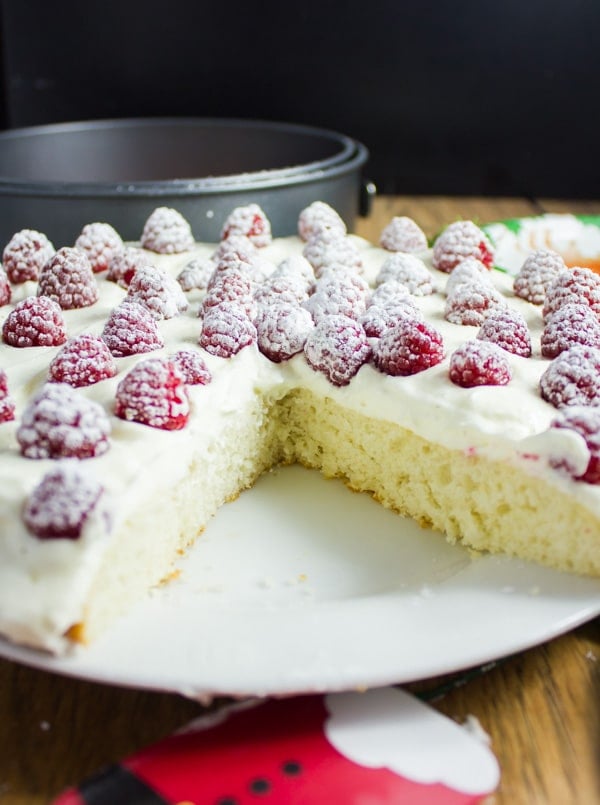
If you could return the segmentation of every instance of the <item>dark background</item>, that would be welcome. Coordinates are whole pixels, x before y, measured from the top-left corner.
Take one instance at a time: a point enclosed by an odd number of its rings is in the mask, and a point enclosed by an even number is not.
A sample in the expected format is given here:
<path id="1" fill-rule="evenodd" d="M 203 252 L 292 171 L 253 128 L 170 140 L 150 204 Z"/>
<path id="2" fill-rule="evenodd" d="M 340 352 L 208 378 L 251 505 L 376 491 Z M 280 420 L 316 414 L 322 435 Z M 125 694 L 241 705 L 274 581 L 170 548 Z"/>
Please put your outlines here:
<path id="1" fill-rule="evenodd" d="M 218 2 L 154 1 L 5 0 L 2 4 L 3 97 L 1 111 L 2 128 L 78 119 L 147 116 L 227 116 L 300 122 L 341 131 L 366 143 L 372 155 L 369 171 L 380 192 L 599 197 L 598 126 L 600 1 L 596 0 L 457 0 L 453 2 L 372 0 L 346 2 Z"/>

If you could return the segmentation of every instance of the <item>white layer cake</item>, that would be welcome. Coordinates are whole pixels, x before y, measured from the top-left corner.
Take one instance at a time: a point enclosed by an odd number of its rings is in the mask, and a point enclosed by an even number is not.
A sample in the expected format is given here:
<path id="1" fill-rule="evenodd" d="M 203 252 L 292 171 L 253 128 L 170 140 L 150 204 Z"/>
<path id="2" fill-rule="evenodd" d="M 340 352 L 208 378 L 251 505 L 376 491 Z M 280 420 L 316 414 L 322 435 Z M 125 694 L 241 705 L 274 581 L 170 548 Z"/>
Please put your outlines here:
<path id="1" fill-rule="evenodd" d="M 231 358 L 219 358 L 199 348 L 201 291 L 190 291 L 188 311 L 158 323 L 166 347 L 151 353 L 117 359 L 118 375 L 76 391 L 102 404 L 111 422 L 110 448 L 104 455 L 78 462 L 102 484 L 103 494 L 78 539 L 37 539 L 25 526 L 22 515 L 26 501 L 56 460 L 23 458 L 16 437 L 20 416 L 33 395 L 46 381 L 49 363 L 61 347 L 17 348 L 0 344 L 0 360 L 16 410 L 16 420 L 0 424 L 0 633 L 13 640 L 56 652 L 65 651 L 71 643 L 90 640 L 151 587 L 169 578 L 179 555 L 194 541 L 220 506 L 251 485 L 261 473 L 280 462 L 298 462 L 344 480 L 354 490 L 368 492 L 386 506 L 410 516 L 474 550 L 498 552 L 581 574 L 600 575 L 600 487 L 575 480 L 549 460 L 561 454 L 580 467 L 589 457 L 584 439 L 572 431 L 549 428 L 558 411 L 539 397 L 538 382 L 549 361 L 540 356 L 539 340 L 542 324 L 540 308 L 514 297 L 512 276 L 492 271 L 495 288 L 527 319 L 535 351 L 531 358 L 507 355 L 513 376 L 508 385 L 462 388 L 448 381 L 449 356 L 458 345 L 476 336 L 479 327 L 452 324 L 444 319 L 446 273 L 432 269 L 430 252 L 418 255 L 428 264 L 437 292 L 412 299 L 443 336 L 446 356 L 440 364 L 412 376 L 392 377 L 367 362 L 346 386 L 336 386 L 308 364 L 303 352 L 280 364 L 268 360 L 253 343 Z M 117 385 L 136 362 L 184 348 L 200 350 L 214 377 L 209 385 L 188 387 L 192 413 L 185 429 L 164 431 L 113 415 Z M 89 307 L 63 311 L 69 338 L 83 332 L 101 334 L 108 315 L 127 292 L 98 273 L 99 301 Z M 151 263 L 175 276 L 193 258 L 213 255 L 215 244 L 196 244 L 192 249 L 174 255 L 150 254 Z M 388 251 L 349 235 L 361 255 L 365 277 L 372 286 Z M 275 266 L 288 256 L 302 253 L 305 243 L 299 238 L 278 239 L 261 249 L 261 256 Z M 18 300 L 37 293 L 36 282 L 13 285 L 11 304 L 0 308 L 0 325 Z"/>

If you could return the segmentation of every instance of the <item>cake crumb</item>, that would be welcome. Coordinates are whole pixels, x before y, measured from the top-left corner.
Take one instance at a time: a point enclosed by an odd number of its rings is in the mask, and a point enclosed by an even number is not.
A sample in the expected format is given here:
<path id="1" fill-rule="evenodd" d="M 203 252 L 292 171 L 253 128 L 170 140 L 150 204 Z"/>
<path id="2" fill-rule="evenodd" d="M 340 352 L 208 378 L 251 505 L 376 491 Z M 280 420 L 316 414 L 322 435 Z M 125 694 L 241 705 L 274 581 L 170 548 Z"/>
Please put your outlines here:
<path id="1" fill-rule="evenodd" d="M 49 731 L 51 727 L 50 723 L 46 720 L 42 720 L 39 724 L 40 729 L 45 732 Z"/>
<path id="2" fill-rule="evenodd" d="M 585 658 L 589 660 L 591 662 L 597 662 L 597 657 L 591 649 L 585 653 Z"/>

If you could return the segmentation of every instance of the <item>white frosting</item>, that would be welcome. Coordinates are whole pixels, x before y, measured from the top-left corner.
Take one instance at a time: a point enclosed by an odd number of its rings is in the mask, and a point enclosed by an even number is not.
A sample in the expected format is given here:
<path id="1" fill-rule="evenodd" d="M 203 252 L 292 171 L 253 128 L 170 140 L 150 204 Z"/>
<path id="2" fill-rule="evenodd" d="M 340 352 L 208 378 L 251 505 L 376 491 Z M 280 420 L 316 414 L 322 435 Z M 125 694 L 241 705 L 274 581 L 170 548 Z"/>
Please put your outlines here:
<path id="1" fill-rule="evenodd" d="M 259 391 L 276 399 L 298 385 L 335 398 L 344 405 L 369 416 L 393 422 L 443 446 L 515 462 L 566 491 L 583 504 L 600 513 L 600 488 L 574 481 L 549 467 L 547 457 L 558 453 L 569 457 L 569 463 L 582 468 L 587 464 L 587 449 L 582 438 L 566 430 L 547 430 L 557 411 L 538 396 L 538 380 L 548 361 L 540 357 L 539 340 L 542 325 L 540 309 L 514 297 L 511 277 L 494 271 L 494 284 L 527 319 L 534 346 L 534 356 L 528 359 L 508 355 L 514 379 L 506 386 L 463 389 L 448 380 L 448 359 L 456 346 L 477 334 L 477 328 L 450 324 L 443 319 L 445 274 L 432 270 L 437 293 L 413 299 L 444 337 L 446 357 L 440 365 L 412 377 L 391 377 L 382 374 L 371 365 L 364 365 L 348 386 L 336 388 L 321 374 L 311 369 L 301 354 L 282 364 L 271 363 L 252 345 L 230 360 L 203 354 L 214 380 L 207 386 L 190 387 L 192 415 L 185 430 L 165 431 L 118 419 L 113 413 L 115 390 L 122 377 L 137 361 L 197 345 L 201 324 L 197 316 L 200 292 L 189 293 L 189 310 L 174 318 L 158 322 L 166 347 L 156 352 L 117 360 L 119 371 L 116 377 L 78 391 L 101 403 L 111 418 L 111 447 L 106 454 L 84 463 L 105 487 L 104 504 L 109 508 L 113 530 L 143 501 L 159 490 L 163 476 L 175 481 L 185 471 L 187 458 L 198 441 L 221 429 Z M 16 405 L 17 421 L 0 425 L 0 630 L 11 637 L 55 649 L 61 648 L 63 631 L 79 619 L 90 584 L 108 540 L 104 517 L 91 517 L 80 540 L 40 541 L 27 532 L 20 515 L 28 495 L 52 464 L 51 460 L 34 460 L 22 458 L 15 436 L 19 418 L 31 395 L 45 382 L 48 366 L 59 348 L 15 348 L 0 344 L 0 366 L 7 372 L 9 389 Z M 84 331 L 99 334 L 112 308 L 123 298 L 125 291 L 99 274 L 100 300 L 92 307 L 64 312 L 69 338 Z M 216 246 L 205 244 L 181 255 L 151 255 L 153 264 L 176 276 L 192 258 L 207 258 Z M 365 264 L 365 277 L 372 284 L 388 253 L 353 236 Z M 301 253 L 304 244 L 297 238 L 279 239 L 261 251 L 275 266 L 287 256 Z M 34 282 L 14 287 L 13 303 L 37 292 Z M 0 328 L 10 307 L 0 308 Z"/>

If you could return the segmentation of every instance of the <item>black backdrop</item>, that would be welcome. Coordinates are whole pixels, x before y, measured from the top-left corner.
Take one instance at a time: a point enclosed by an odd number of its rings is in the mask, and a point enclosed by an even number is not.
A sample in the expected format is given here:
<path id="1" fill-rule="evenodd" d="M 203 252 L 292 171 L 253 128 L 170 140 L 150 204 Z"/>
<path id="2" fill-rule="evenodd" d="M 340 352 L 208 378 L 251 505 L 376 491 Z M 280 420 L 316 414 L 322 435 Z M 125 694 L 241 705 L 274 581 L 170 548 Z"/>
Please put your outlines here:
<path id="1" fill-rule="evenodd" d="M 347 3 L 306 0 L 202 2 L 138 0 L 4 0 L 2 23 L 4 70 L 3 122 L 8 127 L 87 118 L 171 115 L 247 117 L 298 122 L 336 129 L 363 141 L 372 153 L 369 172 L 382 192 L 433 193 L 480 193 L 599 197 L 598 117 L 600 1 L 596 0 L 472 0 L 436 1 L 351 0 Z"/>

